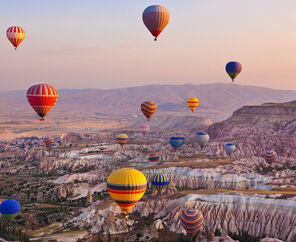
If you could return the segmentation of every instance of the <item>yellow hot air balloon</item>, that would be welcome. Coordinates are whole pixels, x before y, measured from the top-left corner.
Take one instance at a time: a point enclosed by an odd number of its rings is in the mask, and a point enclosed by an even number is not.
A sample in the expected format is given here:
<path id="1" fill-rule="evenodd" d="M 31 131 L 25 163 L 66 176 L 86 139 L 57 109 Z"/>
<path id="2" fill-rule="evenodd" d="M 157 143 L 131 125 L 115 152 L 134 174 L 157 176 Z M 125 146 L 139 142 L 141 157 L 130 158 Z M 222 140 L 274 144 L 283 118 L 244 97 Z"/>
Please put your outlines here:
<path id="1" fill-rule="evenodd" d="M 118 144 L 122 147 L 127 143 L 128 139 L 128 135 L 126 134 L 119 134 L 116 136 L 116 140 Z"/>
<path id="2" fill-rule="evenodd" d="M 124 168 L 117 170 L 113 171 L 109 176 L 107 180 L 107 188 L 110 195 L 112 199 L 116 202 L 123 212 L 125 214 L 131 210 L 137 202 L 141 199 L 144 194 L 146 190 L 147 182 L 146 178 L 143 173 L 135 169 L 131 168 Z"/>
<path id="3" fill-rule="evenodd" d="M 190 98 L 187 100 L 187 104 L 189 108 L 190 108 L 192 112 L 197 108 L 199 104 L 199 100 L 196 98 Z"/>

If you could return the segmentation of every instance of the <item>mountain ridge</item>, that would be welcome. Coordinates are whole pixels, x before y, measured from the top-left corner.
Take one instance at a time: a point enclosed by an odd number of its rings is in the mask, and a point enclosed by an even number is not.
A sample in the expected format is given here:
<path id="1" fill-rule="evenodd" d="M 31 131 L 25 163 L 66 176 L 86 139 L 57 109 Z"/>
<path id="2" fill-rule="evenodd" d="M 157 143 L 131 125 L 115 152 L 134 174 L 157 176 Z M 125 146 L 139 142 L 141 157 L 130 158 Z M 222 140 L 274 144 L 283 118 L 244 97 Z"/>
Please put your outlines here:
<path id="1" fill-rule="evenodd" d="M 215 121 L 223 120 L 231 115 L 233 111 L 243 106 L 250 105 L 256 105 L 268 102 L 286 102 L 295 100 L 296 95 L 296 91 L 290 90 L 277 90 L 264 87 L 250 86 L 246 86 L 229 83 L 214 83 L 208 84 L 159 85 L 150 85 L 126 88 L 106 89 L 63 89 L 59 90 L 59 99 L 56 105 L 50 113 L 50 116 L 55 113 L 64 113 L 87 116 L 105 115 L 124 116 L 129 117 L 132 113 L 141 116 L 140 105 L 143 101 L 154 100 L 158 106 L 158 111 L 155 115 L 170 113 L 188 114 L 190 112 L 186 104 L 187 99 L 191 97 L 197 97 L 201 103 L 194 114 L 203 116 L 211 119 Z M 12 92 L 0 93 L 0 109 L 5 113 L 11 113 L 15 112 L 24 113 L 33 113 L 26 100 L 26 91 L 10 91 Z"/>

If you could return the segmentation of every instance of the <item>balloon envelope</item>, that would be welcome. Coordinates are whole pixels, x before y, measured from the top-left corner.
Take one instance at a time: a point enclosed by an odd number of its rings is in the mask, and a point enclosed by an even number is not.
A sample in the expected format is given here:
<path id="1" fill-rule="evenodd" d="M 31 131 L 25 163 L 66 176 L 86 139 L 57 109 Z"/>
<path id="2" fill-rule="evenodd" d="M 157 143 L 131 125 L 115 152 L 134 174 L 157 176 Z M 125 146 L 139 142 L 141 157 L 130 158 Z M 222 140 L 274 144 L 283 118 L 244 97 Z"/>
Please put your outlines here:
<path id="1" fill-rule="evenodd" d="M 131 210 L 138 200 L 140 200 L 146 191 L 147 181 L 144 175 L 139 171 L 135 169 L 129 168 L 121 168 L 123 169 L 116 170 L 111 173 L 107 180 L 107 188 L 109 193 L 111 197 L 118 205 L 122 210 L 124 214 Z"/>
<path id="2" fill-rule="evenodd" d="M 187 100 L 187 104 L 190 109 L 192 112 L 197 108 L 199 104 L 199 100 L 196 98 L 190 98 Z"/>
<path id="3" fill-rule="evenodd" d="M 145 137 L 146 135 L 150 130 L 150 126 L 146 124 L 142 124 L 139 128 L 139 130 Z"/>
<path id="4" fill-rule="evenodd" d="M 8 220 L 11 221 L 13 220 L 16 215 L 20 212 L 21 207 L 18 201 L 17 201 L 13 199 L 9 199 L 2 202 L 0 206 L 0 211 L 3 217 Z"/>
<path id="5" fill-rule="evenodd" d="M 128 139 L 128 135 L 126 134 L 119 134 L 116 136 L 116 140 L 118 144 L 122 147 L 127 143 Z"/>
<path id="6" fill-rule="evenodd" d="M 190 208 L 186 209 L 183 209 L 183 210 L 180 216 L 180 220 L 182 225 L 186 231 L 188 236 L 191 237 L 193 237 L 201 227 L 204 221 L 203 215 L 202 215 L 201 211 Z"/>
<path id="7" fill-rule="evenodd" d="M 25 32 L 21 27 L 17 26 L 11 26 L 13 27 L 9 27 L 6 32 L 7 37 L 12 44 L 15 48 L 15 50 L 24 39 L 25 37 Z"/>
<path id="8" fill-rule="evenodd" d="M 240 73 L 242 69 L 242 67 L 240 63 L 235 61 L 234 61 L 227 63 L 225 68 L 226 70 L 226 71 L 232 80 L 233 82 L 234 80 Z"/>
<path id="9" fill-rule="evenodd" d="M 151 33 L 155 38 L 156 41 L 157 39 L 157 38 L 167 25 L 169 21 L 170 17 L 169 11 L 164 7 L 159 5 L 151 5 L 145 9 L 142 15 L 142 18 L 145 25 Z"/>
<path id="10" fill-rule="evenodd" d="M 231 154 L 235 151 L 236 147 L 235 145 L 231 143 L 226 143 L 228 144 L 225 144 L 224 148 L 227 155 L 230 156 L 231 156 Z"/>
<path id="11" fill-rule="evenodd" d="M 150 119 L 157 110 L 157 105 L 152 101 L 147 101 L 141 104 L 141 110 L 146 118 L 149 120 L 150 120 Z"/>
<path id="12" fill-rule="evenodd" d="M 206 132 L 202 131 L 198 131 L 196 134 L 196 139 L 198 143 L 201 147 L 202 148 L 207 144 L 210 138 L 208 134 Z"/>
<path id="13" fill-rule="evenodd" d="M 158 192 L 160 193 L 165 187 L 168 183 L 168 180 L 166 176 L 161 174 L 155 174 L 152 178 L 151 185 L 152 183 L 152 187 L 153 185 L 157 191 Z"/>
<path id="14" fill-rule="evenodd" d="M 50 149 L 53 145 L 55 142 L 53 138 L 51 137 L 45 137 L 47 138 L 43 138 L 43 141 L 46 146 Z"/>
<path id="15" fill-rule="evenodd" d="M 171 137 L 169 141 L 170 145 L 175 149 L 173 150 L 176 150 L 184 144 L 185 140 L 185 138 L 183 137 Z"/>
<path id="16" fill-rule="evenodd" d="M 274 151 L 265 151 L 264 155 L 263 156 L 265 160 L 269 163 L 275 161 L 277 158 L 277 153 Z"/>
<path id="17" fill-rule="evenodd" d="M 56 102 L 58 98 L 58 93 L 56 89 L 50 85 L 46 84 L 37 84 L 30 87 L 27 92 L 27 99 L 30 104 L 32 107 L 41 118 L 40 120 L 44 120 L 45 115 L 49 112 L 56 103 Z"/>
<path id="18" fill-rule="evenodd" d="M 150 154 L 149 157 L 149 161 L 152 162 L 156 162 L 160 160 L 159 154 L 155 153 L 154 154 Z"/>

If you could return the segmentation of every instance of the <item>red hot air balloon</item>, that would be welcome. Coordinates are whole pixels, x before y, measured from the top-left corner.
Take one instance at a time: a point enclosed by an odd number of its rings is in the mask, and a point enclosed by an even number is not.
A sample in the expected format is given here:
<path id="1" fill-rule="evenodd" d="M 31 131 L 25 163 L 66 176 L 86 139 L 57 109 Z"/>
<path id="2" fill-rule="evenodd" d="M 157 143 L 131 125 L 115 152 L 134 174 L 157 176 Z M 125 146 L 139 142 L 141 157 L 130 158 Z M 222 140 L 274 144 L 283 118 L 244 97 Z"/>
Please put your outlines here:
<path id="1" fill-rule="evenodd" d="M 27 92 L 27 99 L 30 104 L 32 107 L 40 117 L 40 121 L 43 121 L 45 116 L 52 108 L 55 105 L 58 98 L 58 93 L 56 89 L 50 85 L 46 84 L 37 84 L 30 87 Z"/>
<path id="2" fill-rule="evenodd" d="M 155 38 L 154 40 L 156 41 L 159 35 L 164 29 L 167 25 L 169 21 L 170 17 L 169 11 L 164 7 L 159 5 L 151 5 L 144 10 L 142 17 L 144 24 Z"/>
<path id="3" fill-rule="evenodd" d="M 7 37 L 12 44 L 15 48 L 16 49 L 23 40 L 25 37 L 25 32 L 21 27 L 15 26 L 11 26 L 13 27 L 9 27 L 6 32 Z"/>

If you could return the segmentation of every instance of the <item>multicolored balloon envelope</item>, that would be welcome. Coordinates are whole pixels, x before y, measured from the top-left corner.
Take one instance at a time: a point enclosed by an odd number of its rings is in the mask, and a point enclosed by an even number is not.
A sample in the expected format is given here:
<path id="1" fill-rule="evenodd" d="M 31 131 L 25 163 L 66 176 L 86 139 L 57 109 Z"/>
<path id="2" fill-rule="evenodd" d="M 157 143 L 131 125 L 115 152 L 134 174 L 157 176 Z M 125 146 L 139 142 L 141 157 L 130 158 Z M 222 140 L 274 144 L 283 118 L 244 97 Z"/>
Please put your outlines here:
<path id="1" fill-rule="evenodd" d="M 149 161 L 152 162 L 156 162 L 160 160 L 160 157 L 158 153 L 152 153 L 154 154 L 150 154 L 149 157 Z"/>
<path id="2" fill-rule="evenodd" d="M 139 128 L 139 130 L 145 137 L 146 135 L 150 130 L 150 126 L 146 124 L 142 124 Z"/>
<path id="3" fill-rule="evenodd" d="M 151 183 L 154 188 L 155 186 L 155 190 L 156 189 L 158 193 L 161 193 L 165 187 L 168 183 L 168 180 L 166 176 L 161 174 L 159 175 L 160 174 L 155 174 L 152 178 L 152 179 Z"/>
<path id="4" fill-rule="evenodd" d="M 116 140 L 118 144 L 122 147 L 127 143 L 128 139 L 128 135 L 126 134 L 119 134 L 116 136 Z"/>
<path id="5" fill-rule="evenodd" d="M 37 114 L 41 117 L 40 120 L 43 121 L 46 115 L 52 108 L 55 105 L 58 98 L 58 93 L 56 89 L 52 86 L 47 84 L 37 84 L 30 87 L 27 92 L 27 99 L 30 104 Z"/>
<path id="6" fill-rule="evenodd" d="M 109 193 L 111 197 L 118 205 L 124 213 L 129 212 L 137 202 L 137 201 L 141 199 L 144 194 L 146 190 L 147 182 L 146 178 L 143 173 L 135 169 L 131 168 L 121 168 L 123 169 L 116 170 L 111 173 L 107 180 L 107 188 Z"/>
<path id="7" fill-rule="evenodd" d="M 235 61 L 234 61 L 227 63 L 225 68 L 226 70 L 226 71 L 232 80 L 233 83 L 234 81 L 234 79 L 239 75 L 242 70 L 242 67 L 240 63 Z"/>
<path id="8" fill-rule="evenodd" d="M 149 120 L 150 120 L 150 119 L 157 110 L 157 105 L 152 101 L 147 101 L 141 104 L 141 110 L 146 118 Z"/>
<path id="9" fill-rule="evenodd" d="M 7 29 L 6 34 L 8 39 L 12 44 L 15 48 L 15 50 L 24 39 L 25 37 L 25 32 L 21 27 L 17 26 L 12 26 Z"/>
<path id="10" fill-rule="evenodd" d="M 225 144 L 224 148 L 227 155 L 230 156 L 231 156 L 231 154 L 235 151 L 236 147 L 235 145 L 231 143 L 226 143 L 228 144 Z"/>
<path id="11" fill-rule="evenodd" d="M 53 138 L 51 137 L 45 137 L 47 138 L 43 138 L 43 141 L 44 143 L 47 147 L 48 148 L 50 149 L 53 145 L 55 142 Z"/>
<path id="12" fill-rule="evenodd" d="M 190 98 L 187 100 L 187 104 L 190 109 L 192 112 L 197 108 L 199 104 L 199 100 L 196 98 Z"/>
<path id="13" fill-rule="evenodd" d="M 264 152 L 263 156 L 266 161 L 266 162 L 270 163 L 276 160 L 277 158 L 277 153 L 274 151 L 265 151 L 265 154 Z"/>
<path id="14" fill-rule="evenodd" d="M 194 208 L 190 208 L 186 209 L 183 209 L 183 210 L 180 216 L 180 220 L 183 227 L 186 231 L 188 236 L 191 237 L 192 237 L 199 231 L 201 227 L 204 222 L 204 219 L 202 214 L 201 211 L 193 209 Z"/>
<path id="15" fill-rule="evenodd" d="M 202 148 L 207 144 L 210 138 L 208 134 L 206 132 L 202 131 L 198 131 L 196 134 L 196 140 L 197 142 L 200 146 Z"/>
<path id="16" fill-rule="evenodd" d="M 171 137 L 169 141 L 170 145 L 172 146 L 175 151 L 185 143 L 185 138 L 183 137 Z"/>
<path id="17" fill-rule="evenodd" d="M 21 207 L 18 201 L 17 201 L 13 199 L 9 199 L 2 202 L 0 206 L 0 211 L 4 219 L 11 221 L 13 221 L 13 220 L 18 213 L 20 212 Z"/>
<path id="18" fill-rule="evenodd" d="M 154 41 L 155 39 L 156 42 L 157 38 L 167 25 L 169 21 L 170 17 L 169 11 L 164 7 L 159 5 L 151 5 L 145 9 L 142 15 L 142 18 L 145 25 L 151 33 L 155 38 Z"/>

